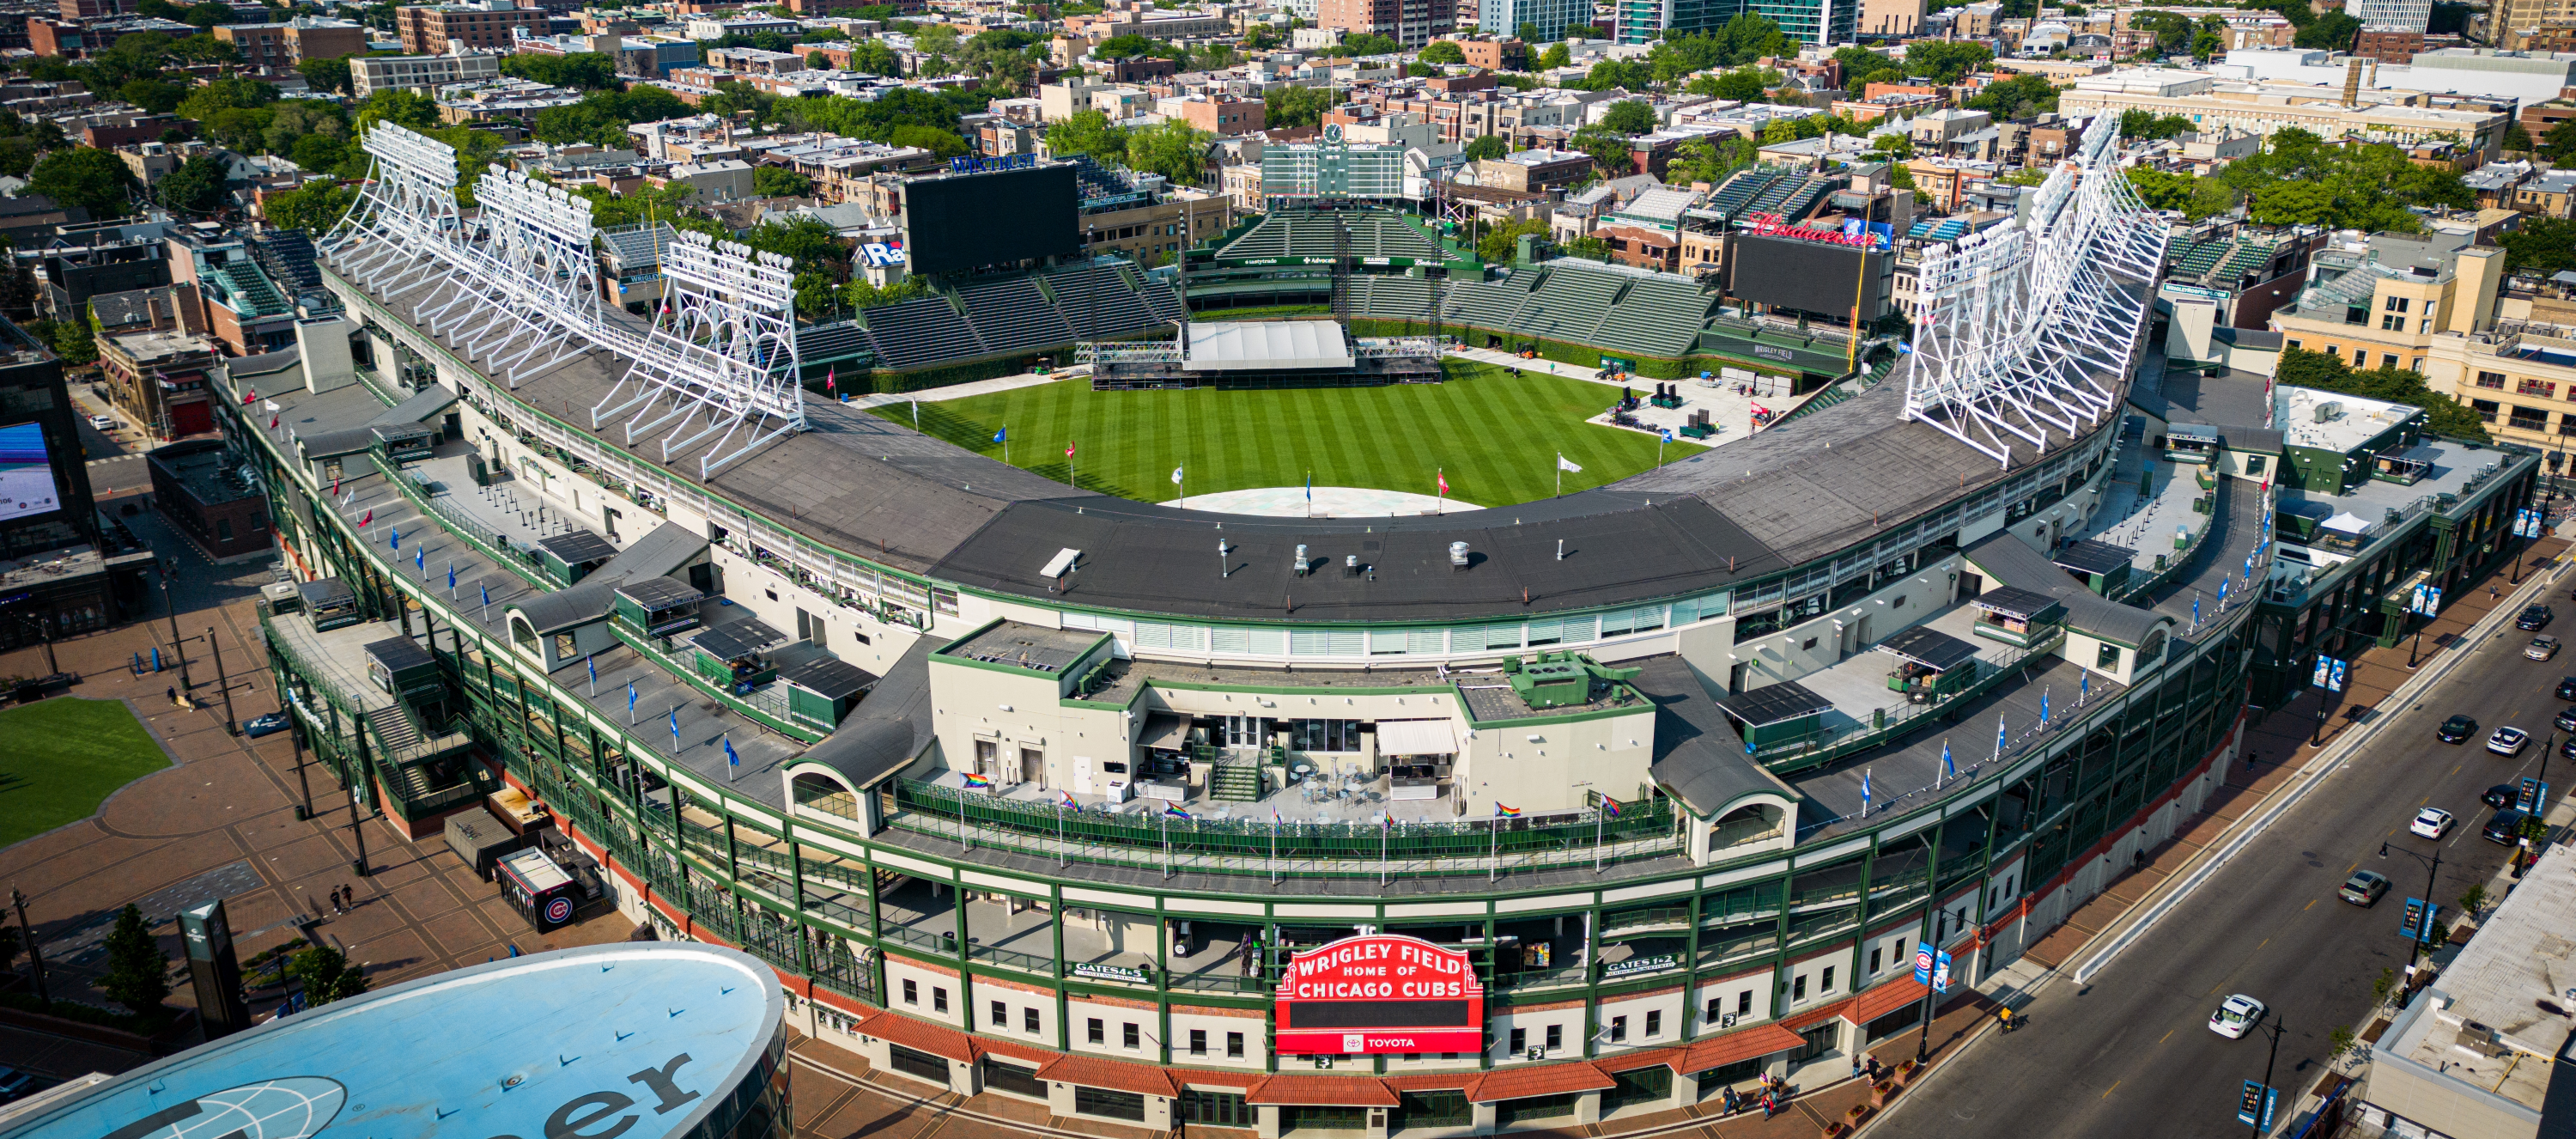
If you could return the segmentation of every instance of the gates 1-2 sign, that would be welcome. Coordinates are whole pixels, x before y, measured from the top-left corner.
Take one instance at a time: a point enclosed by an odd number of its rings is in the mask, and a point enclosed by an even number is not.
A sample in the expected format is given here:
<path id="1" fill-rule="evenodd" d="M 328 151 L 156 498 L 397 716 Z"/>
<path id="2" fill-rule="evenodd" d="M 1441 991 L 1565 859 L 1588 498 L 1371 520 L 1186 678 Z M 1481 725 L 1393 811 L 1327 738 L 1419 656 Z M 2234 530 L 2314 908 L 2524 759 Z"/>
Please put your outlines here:
<path id="1" fill-rule="evenodd" d="M 1282 1054 L 1466 1053 L 1483 1051 L 1483 988 L 1466 955 L 1409 936 L 1363 935 L 1343 939 L 1293 957 L 1276 1003 L 1277 1049 Z"/>

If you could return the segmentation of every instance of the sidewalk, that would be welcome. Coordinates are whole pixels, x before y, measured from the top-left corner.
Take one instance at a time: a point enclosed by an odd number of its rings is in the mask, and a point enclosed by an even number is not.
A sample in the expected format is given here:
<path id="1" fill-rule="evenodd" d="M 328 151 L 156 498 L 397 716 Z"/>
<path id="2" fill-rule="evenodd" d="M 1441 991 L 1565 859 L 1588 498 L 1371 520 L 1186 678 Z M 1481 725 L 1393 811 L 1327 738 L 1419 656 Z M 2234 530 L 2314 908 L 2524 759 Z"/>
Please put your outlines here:
<path id="1" fill-rule="evenodd" d="M 1047 374 L 1025 373 L 909 392 L 872 393 L 843 400 L 849 407 L 861 410 L 913 402 L 939 402 L 971 398 L 1049 384 L 1089 376 L 1089 365 L 1079 365 L 1057 370 Z"/>

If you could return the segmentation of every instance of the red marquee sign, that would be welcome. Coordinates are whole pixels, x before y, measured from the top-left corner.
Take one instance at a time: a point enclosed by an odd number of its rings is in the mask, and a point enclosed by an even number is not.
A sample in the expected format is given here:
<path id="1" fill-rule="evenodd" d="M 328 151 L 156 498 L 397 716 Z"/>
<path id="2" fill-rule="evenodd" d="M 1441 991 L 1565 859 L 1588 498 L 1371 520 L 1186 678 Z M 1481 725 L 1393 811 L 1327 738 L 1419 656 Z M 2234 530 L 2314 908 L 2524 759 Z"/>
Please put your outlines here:
<path id="1" fill-rule="evenodd" d="M 1405 935 L 1365 935 L 1343 939 L 1294 956 L 1280 986 L 1276 1004 L 1277 1050 L 1283 1054 L 1393 1054 L 1483 1051 L 1483 987 L 1466 954 Z"/>

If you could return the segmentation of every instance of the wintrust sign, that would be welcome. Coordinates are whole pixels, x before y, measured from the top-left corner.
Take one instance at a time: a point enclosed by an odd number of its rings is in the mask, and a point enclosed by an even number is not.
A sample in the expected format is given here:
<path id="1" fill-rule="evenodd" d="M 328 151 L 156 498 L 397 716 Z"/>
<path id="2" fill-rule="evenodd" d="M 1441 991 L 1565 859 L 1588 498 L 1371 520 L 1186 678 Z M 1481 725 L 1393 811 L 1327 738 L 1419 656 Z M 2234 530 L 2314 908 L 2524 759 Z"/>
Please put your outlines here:
<path id="1" fill-rule="evenodd" d="M 1357 1055 L 1382 1053 L 1479 1052 L 1483 1050 L 1483 987 L 1465 953 L 1406 936 L 1367 935 L 1343 939 L 1293 957 L 1276 1003 L 1277 1051 L 1283 1054 Z"/>

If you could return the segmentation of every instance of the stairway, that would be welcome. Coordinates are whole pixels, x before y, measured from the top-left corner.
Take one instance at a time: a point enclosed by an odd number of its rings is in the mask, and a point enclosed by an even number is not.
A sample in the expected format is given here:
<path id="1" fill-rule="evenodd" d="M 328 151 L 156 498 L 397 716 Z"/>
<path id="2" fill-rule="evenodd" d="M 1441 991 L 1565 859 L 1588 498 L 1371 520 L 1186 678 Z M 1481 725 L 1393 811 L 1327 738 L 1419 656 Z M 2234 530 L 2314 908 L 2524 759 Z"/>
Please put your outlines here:
<path id="1" fill-rule="evenodd" d="M 397 757 L 417 748 L 423 741 L 411 718 L 398 705 L 373 710 L 367 713 L 367 721 L 383 754 L 377 758 Z"/>
<path id="2" fill-rule="evenodd" d="M 1210 771 L 1209 796 L 1212 800 L 1232 802 L 1257 802 L 1264 791 L 1264 779 L 1260 767 L 1249 761 L 1236 762 L 1221 762 Z"/>

